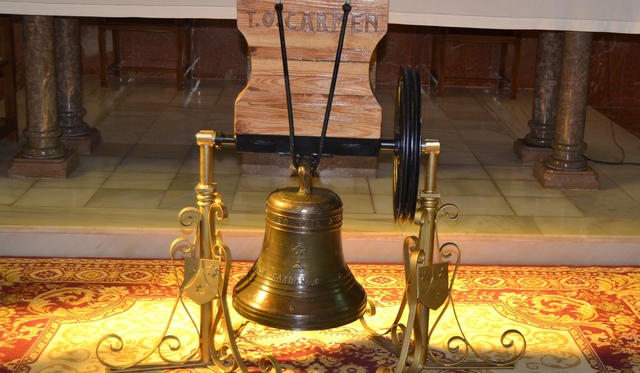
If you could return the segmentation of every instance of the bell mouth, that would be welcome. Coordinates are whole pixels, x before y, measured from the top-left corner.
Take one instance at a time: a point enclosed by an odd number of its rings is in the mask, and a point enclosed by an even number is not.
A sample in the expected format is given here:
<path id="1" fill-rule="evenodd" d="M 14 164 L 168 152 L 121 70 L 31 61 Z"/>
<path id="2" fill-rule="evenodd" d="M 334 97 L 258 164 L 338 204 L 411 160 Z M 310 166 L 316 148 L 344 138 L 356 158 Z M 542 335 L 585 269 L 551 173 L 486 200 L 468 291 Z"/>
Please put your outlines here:
<path id="1" fill-rule="evenodd" d="M 288 330 L 303 331 L 329 329 L 342 326 L 358 320 L 366 312 L 367 298 L 366 292 L 349 271 L 348 275 L 332 283 L 321 286 L 306 285 L 306 281 L 290 277 L 286 278 L 268 278 L 259 274 L 260 270 L 254 266 L 248 274 L 235 287 L 233 297 L 233 307 L 244 318 L 265 326 Z"/>

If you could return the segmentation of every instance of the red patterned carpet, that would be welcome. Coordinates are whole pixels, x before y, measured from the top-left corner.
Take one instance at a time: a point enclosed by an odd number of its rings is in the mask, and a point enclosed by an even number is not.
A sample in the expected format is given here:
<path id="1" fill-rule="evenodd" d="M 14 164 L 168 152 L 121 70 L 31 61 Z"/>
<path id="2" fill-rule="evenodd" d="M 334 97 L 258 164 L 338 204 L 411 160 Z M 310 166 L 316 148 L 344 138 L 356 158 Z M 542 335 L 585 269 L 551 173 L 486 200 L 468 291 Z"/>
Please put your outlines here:
<path id="1" fill-rule="evenodd" d="M 527 351 L 512 371 L 521 372 L 640 372 L 640 268 L 462 266 L 458 272 L 453 294 L 459 319 L 468 339 L 482 353 L 492 354 L 501 333 L 506 329 L 517 328 L 527 339 Z M 149 337 L 160 333 L 178 289 L 170 260 L 50 259 L 0 258 L 0 372 L 102 372 L 106 370 L 96 359 L 96 342 L 107 333 L 120 333 L 142 353 Z M 257 356 L 273 354 L 281 364 L 284 372 L 374 372 L 380 365 L 395 368 L 397 358 L 368 339 L 359 322 L 326 331 L 292 332 L 249 324 L 237 341 L 251 370 L 257 370 Z M 387 318 L 394 316 L 403 291 L 403 267 L 399 265 L 350 264 L 351 270 L 377 305 L 382 318 L 371 320 L 372 324 L 386 327 Z M 435 348 L 449 338 L 447 330 L 450 321 L 444 320 L 442 336 L 435 332 L 431 340 Z M 250 263 L 234 263 L 232 283 L 247 273 Z M 185 346 L 197 342 L 197 335 L 184 338 Z M 177 370 L 183 372 L 200 371 L 194 368 Z"/>

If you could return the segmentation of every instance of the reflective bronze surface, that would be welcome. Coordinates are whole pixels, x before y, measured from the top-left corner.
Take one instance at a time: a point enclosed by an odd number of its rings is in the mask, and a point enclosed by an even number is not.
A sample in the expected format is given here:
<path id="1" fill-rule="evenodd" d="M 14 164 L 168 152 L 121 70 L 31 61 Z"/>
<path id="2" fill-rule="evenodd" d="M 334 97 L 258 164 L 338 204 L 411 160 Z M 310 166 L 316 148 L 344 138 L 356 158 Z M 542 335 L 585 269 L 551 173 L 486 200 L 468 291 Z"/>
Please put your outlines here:
<path id="1" fill-rule="evenodd" d="M 249 273 L 235 286 L 233 304 L 239 314 L 250 320 L 266 326 L 292 330 L 316 330 L 337 327 L 357 320 L 363 315 L 366 305 L 366 292 L 353 276 L 345 262 L 341 244 L 342 202 L 337 194 L 327 188 L 312 188 L 311 175 L 306 164 L 299 167 L 300 185 L 280 188 L 271 193 L 266 202 L 266 229 L 261 253 Z"/>

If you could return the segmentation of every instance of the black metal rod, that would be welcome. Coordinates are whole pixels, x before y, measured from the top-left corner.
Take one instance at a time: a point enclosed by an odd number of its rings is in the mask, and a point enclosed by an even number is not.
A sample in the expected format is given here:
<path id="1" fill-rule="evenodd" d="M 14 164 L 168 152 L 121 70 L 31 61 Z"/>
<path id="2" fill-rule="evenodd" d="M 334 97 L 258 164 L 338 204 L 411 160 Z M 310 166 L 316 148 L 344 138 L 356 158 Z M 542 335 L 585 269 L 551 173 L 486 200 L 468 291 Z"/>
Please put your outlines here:
<path id="1" fill-rule="evenodd" d="M 284 26 L 282 14 L 283 9 L 283 5 L 280 0 L 277 0 L 275 5 L 278 21 L 278 27 L 280 40 L 281 52 L 283 67 L 286 96 L 289 127 L 289 145 L 292 165 L 296 170 L 298 166 L 297 155 L 295 149 L 295 134 L 293 114 L 291 93 L 289 72 L 284 31 Z"/>
<path id="2" fill-rule="evenodd" d="M 323 152 L 324 142 L 328 128 L 329 119 L 338 76 L 339 68 L 346 30 L 346 28 L 348 21 L 348 15 L 351 10 L 350 0 L 347 0 L 343 6 L 343 15 L 337 50 L 332 77 L 325 114 L 321 136 L 320 138 L 318 154 L 312 167 L 312 172 L 316 170 L 319 164 Z"/>

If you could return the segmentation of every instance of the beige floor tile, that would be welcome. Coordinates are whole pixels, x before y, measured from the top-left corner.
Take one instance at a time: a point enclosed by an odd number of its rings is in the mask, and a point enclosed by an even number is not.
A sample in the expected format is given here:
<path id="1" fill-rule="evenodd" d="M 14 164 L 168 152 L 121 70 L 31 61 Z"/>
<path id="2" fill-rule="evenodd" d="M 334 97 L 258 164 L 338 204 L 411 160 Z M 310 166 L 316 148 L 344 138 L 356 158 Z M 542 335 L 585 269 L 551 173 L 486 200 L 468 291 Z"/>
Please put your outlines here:
<path id="1" fill-rule="evenodd" d="M 142 86 L 137 88 L 126 98 L 126 102 L 131 103 L 154 103 L 169 104 L 175 97 L 178 92 L 175 87 L 159 86 L 150 87 L 146 86 Z"/>
<path id="2" fill-rule="evenodd" d="M 147 172 L 156 173 L 177 173 L 185 160 L 179 159 L 155 158 L 137 158 L 127 157 L 117 167 L 117 172 L 138 172 L 143 173 Z"/>
<path id="3" fill-rule="evenodd" d="M 114 171 L 123 160 L 123 157 L 105 157 L 81 156 L 80 159 L 81 160 L 78 166 L 72 173 L 80 171 L 97 172 L 110 172 Z"/>
<path id="4" fill-rule="evenodd" d="M 112 173 L 109 171 L 102 172 L 98 171 L 74 170 L 67 179 L 40 179 L 32 185 L 35 188 L 68 188 L 72 189 L 81 188 L 94 188 L 96 189 L 102 187 L 105 182 Z"/>
<path id="5" fill-rule="evenodd" d="M 486 111 L 478 109 L 479 110 L 459 110 L 463 107 L 477 108 L 481 106 L 473 103 L 469 104 L 461 105 L 456 105 L 450 110 L 445 110 L 447 117 L 452 120 L 458 120 L 481 121 L 490 121 L 495 119 L 491 114 Z M 440 104 L 441 106 L 444 104 Z"/>
<path id="6" fill-rule="evenodd" d="M 580 217 L 584 216 L 568 199 L 562 198 L 534 197 L 507 197 L 507 201 L 512 207 L 518 216 L 539 216 L 574 217 Z"/>
<path id="7" fill-rule="evenodd" d="M 167 103 L 157 102 L 139 102 L 124 100 L 115 107 L 111 113 L 111 115 L 134 116 L 146 117 L 151 116 L 156 117 L 167 107 Z"/>
<path id="8" fill-rule="evenodd" d="M 173 210 L 177 213 L 184 208 L 188 207 L 192 207 L 196 208 L 198 207 L 195 193 L 187 193 L 183 191 L 170 190 L 166 192 L 159 205 L 158 208 L 164 210 Z"/>
<path id="9" fill-rule="evenodd" d="M 481 164 L 485 166 L 520 166 L 523 164 L 521 162 L 515 155 L 512 150 L 496 151 L 483 151 L 474 151 L 474 155 Z"/>
<path id="10" fill-rule="evenodd" d="M 481 197 L 488 196 L 495 197 L 502 196 L 492 180 L 473 179 L 439 179 L 438 188 L 440 190 L 443 197 L 456 196 Z"/>
<path id="11" fill-rule="evenodd" d="M 108 115 L 94 126 L 101 131 L 116 132 L 144 132 L 151 128 L 156 120 L 156 116 L 116 115 Z"/>
<path id="12" fill-rule="evenodd" d="M 456 130 L 452 122 L 443 112 L 437 111 L 430 111 L 426 113 L 423 112 L 422 117 L 423 122 L 422 127 L 422 137 L 431 139 L 432 138 L 439 138 L 433 135 L 433 131 Z M 391 138 L 393 138 L 393 132 L 391 132 Z"/>
<path id="13" fill-rule="evenodd" d="M 491 179 L 485 168 L 479 165 L 463 165 L 447 164 L 443 164 L 438 167 L 438 171 L 437 175 L 438 179 Z"/>
<path id="14" fill-rule="evenodd" d="M 359 194 L 368 195 L 370 192 L 369 185 L 366 178 L 351 178 L 333 177 L 331 178 L 316 178 L 313 182 L 314 187 L 320 187 L 327 188 L 338 194 Z"/>
<path id="15" fill-rule="evenodd" d="M 423 134 L 423 138 L 432 139 L 437 139 L 440 143 L 441 149 L 443 153 L 453 152 L 470 151 L 468 144 L 464 140 L 459 131 L 454 128 L 448 128 L 446 129 L 437 129 L 425 131 Z"/>
<path id="16" fill-rule="evenodd" d="M 458 207 L 461 216 L 511 216 L 515 215 L 514 211 L 504 198 L 493 196 L 485 196 L 481 197 L 473 196 L 451 196 L 443 195 L 441 199 L 441 204 L 453 204 Z"/>
<path id="17" fill-rule="evenodd" d="M 78 207 L 82 207 L 86 206 L 88 201 L 97 193 L 98 189 L 92 188 L 31 188 L 12 205 L 17 207 L 26 206 L 58 207 L 63 208 Z"/>
<path id="18" fill-rule="evenodd" d="M 533 175 L 533 165 L 518 165 L 510 166 L 486 166 L 484 167 L 493 180 L 527 180 L 532 181 L 537 179 Z"/>
<path id="19" fill-rule="evenodd" d="M 390 216 L 393 216 L 393 211 L 394 211 L 393 207 L 394 205 L 393 196 L 390 192 L 386 194 L 382 194 L 372 195 L 372 199 L 374 208 L 374 212 L 377 214 L 390 214 Z"/>
<path id="20" fill-rule="evenodd" d="M 193 191 L 195 187 L 199 184 L 200 178 L 199 174 L 193 173 L 178 173 L 173 179 L 169 187 L 169 190 L 189 191 Z"/>
<path id="21" fill-rule="evenodd" d="M 192 129 L 180 132 L 180 131 L 173 132 L 169 130 L 160 132 L 146 131 L 140 138 L 139 143 L 150 144 L 159 144 L 182 145 L 192 145 L 196 140 L 196 135 L 199 131 L 199 127 L 198 129 Z"/>
<path id="22" fill-rule="evenodd" d="M 179 132 L 183 131 L 196 132 L 205 127 L 205 123 L 211 112 L 211 110 L 199 109 L 167 109 L 160 115 L 149 129 L 150 131 L 165 132 L 175 131 Z"/>
<path id="23" fill-rule="evenodd" d="M 604 173 L 622 190 L 632 197 L 636 201 L 640 202 L 640 173 L 637 165 L 619 165 L 615 166 L 611 165 L 599 165 L 597 167 L 600 172 Z"/>
<path id="24" fill-rule="evenodd" d="M 153 210 L 157 209 L 166 192 L 162 190 L 130 189 L 99 189 L 85 206 L 92 208 L 118 208 L 126 210 L 131 209 L 148 209 Z"/>
<path id="25" fill-rule="evenodd" d="M 340 194 L 339 196 L 343 203 L 343 211 L 352 214 L 374 214 L 374 210 L 373 203 L 371 196 L 367 194 L 366 195 L 352 194 Z"/>
<path id="26" fill-rule="evenodd" d="M 233 231 L 233 235 L 239 232 L 248 231 L 255 235 L 262 235 L 265 229 L 265 217 L 264 212 L 259 213 L 253 212 L 230 211 L 227 219 L 220 221 L 216 221 L 216 226 L 222 233 L 223 237 L 225 237 L 225 231 Z"/>
<path id="27" fill-rule="evenodd" d="M 177 94 L 170 103 L 171 106 L 183 108 L 210 109 L 214 107 L 223 90 L 223 87 L 214 87 L 196 86 L 198 87 L 186 88 Z"/>
<path id="28" fill-rule="evenodd" d="M 603 242 L 609 239 L 616 240 L 623 238 L 634 238 L 638 236 L 638 228 L 640 225 L 640 219 L 636 218 L 617 217 L 607 218 L 597 218 L 593 217 L 583 218 L 534 216 L 537 225 L 543 234 L 559 236 L 574 236 L 577 241 L 583 240 L 588 241 L 594 237 L 599 237 L 599 241 Z"/>
<path id="29" fill-rule="evenodd" d="M 466 117 L 470 116 L 476 118 L 484 117 L 486 114 L 486 110 L 481 104 L 481 103 L 475 100 L 471 100 L 467 101 L 464 105 L 460 105 L 459 102 L 447 102 L 442 100 L 438 100 L 438 103 L 441 109 L 449 114 L 451 119 L 458 119 L 458 117 Z"/>
<path id="30" fill-rule="evenodd" d="M 101 131 L 102 142 L 108 143 L 132 145 L 137 143 L 144 134 L 144 131 L 140 132 L 113 131 L 102 130 Z"/>
<path id="31" fill-rule="evenodd" d="M 109 176 L 102 186 L 105 189 L 142 189 L 163 190 L 167 190 L 173 181 L 175 174 L 173 173 L 136 172 L 122 172 L 116 171 Z"/>
<path id="32" fill-rule="evenodd" d="M 439 161 L 441 165 L 447 164 L 464 165 L 476 165 L 481 164 L 475 154 L 470 151 L 442 151 L 439 156 Z"/>
<path id="33" fill-rule="evenodd" d="M 461 131 L 478 130 L 483 131 L 487 131 L 500 132 L 505 130 L 502 123 L 496 120 L 484 120 L 480 121 L 476 120 L 454 120 L 452 121 L 454 128 Z"/>
<path id="34" fill-rule="evenodd" d="M 601 179 L 601 190 L 567 190 L 563 192 L 572 203 L 586 216 L 591 216 L 601 218 L 612 218 L 629 217 L 640 218 L 640 202 L 634 199 L 622 189 L 615 187 L 607 188 L 602 184 L 606 181 Z"/>
<path id="35" fill-rule="evenodd" d="M 263 191 L 259 192 L 253 191 L 244 191 L 238 190 L 235 194 L 231 203 L 229 197 L 226 200 L 231 213 L 243 213 L 264 211 L 266 202 L 270 192 Z"/>
<path id="36" fill-rule="evenodd" d="M 270 193 L 276 189 L 283 187 L 287 187 L 291 186 L 298 187 L 299 182 L 297 177 L 277 176 L 251 175 L 243 175 L 239 177 L 238 190 L 244 192 L 263 192 Z"/>
<path id="37" fill-rule="evenodd" d="M 38 180 L 36 179 L 14 179 L 3 176 L 0 179 L 0 189 L 3 193 L 0 193 L 0 205 L 8 205 L 12 204 L 27 192 Z"/>
<path id="38" fill-rule="evenodd" d="M 388 177 L 382 178 L 368 178 L 369 188 L 372 195 L 383 195 L 390 196 L 393 192 L 392 178 Z"/>
<path id="39" fill-rule="evenodd" d="M 538 197 L 561 198 L 566 197 L 561 190 L 544 188 L 538 181 L 530 180 L 496 180 L 495 182 L 501 193 L 507 197 Z"/>
<path id="40" fill-rule="evenodd" d="M 483 235 L 492 235 L 505 237 L 514 236 L 539 235 L 543 232 L 537 225 L 534 217 L 528 217 L 497 215 L 486 214 L 482 215 L 471 215 L 461 207 L 458 219 L 452 220 L 446 219 L 444 215 L 439 219 L 438 224 L 439 229 L 442 234 L 469 235 L 473 238 L 479 231 Z"/>
<path id="41" fill-rule="evenodd" d="M 460 134 L 471 151 L 478 152 L 488 151 L 495 152 L 509 152 L 513 153 L 513 144 L 515 139 L 509 134 L 502 131 L 492 131 L 475 129 L 473 130 L 459 130 Z"/>
<path id="42" fill-rule="evenodd" d="M 447 87 L 445 91 L 443 96 L 439 96 L 435 99 L 438 104 L 454 102 L 455 103 L 465 104 L 476 103 L 477 101 L 476 97 L 466 88 L 460 87 Z"/>
<path id="43" fill-rule="evenodd" d="M 125 157 L 131 150 L 134 146 L 134 144 L 114 143 L 107 142 L 103 140 L 95 149 L 93 149 L 90 155 L 81 157 L 81 163 L 83 158 L 87 157 Z"/>
<path id="44" fill-rule="evenodd" d="M 127 155 L 128 157 L 137 158 L 173 158 L 184 159 L 192 148 L 192 145 L 182 145 L 160 144 L 136 144 Z"/>
<path id="45" fill-rule="evenodd" d="M 344 233 L 359 233 L 371 234 L 372 236 L 381 235 L 385 236 L 392 235 L 402 235 L 403 231 L 402 226 L 394 222 L 393 214 L 358 214 L 344 213 L 342 231 Z"/>

